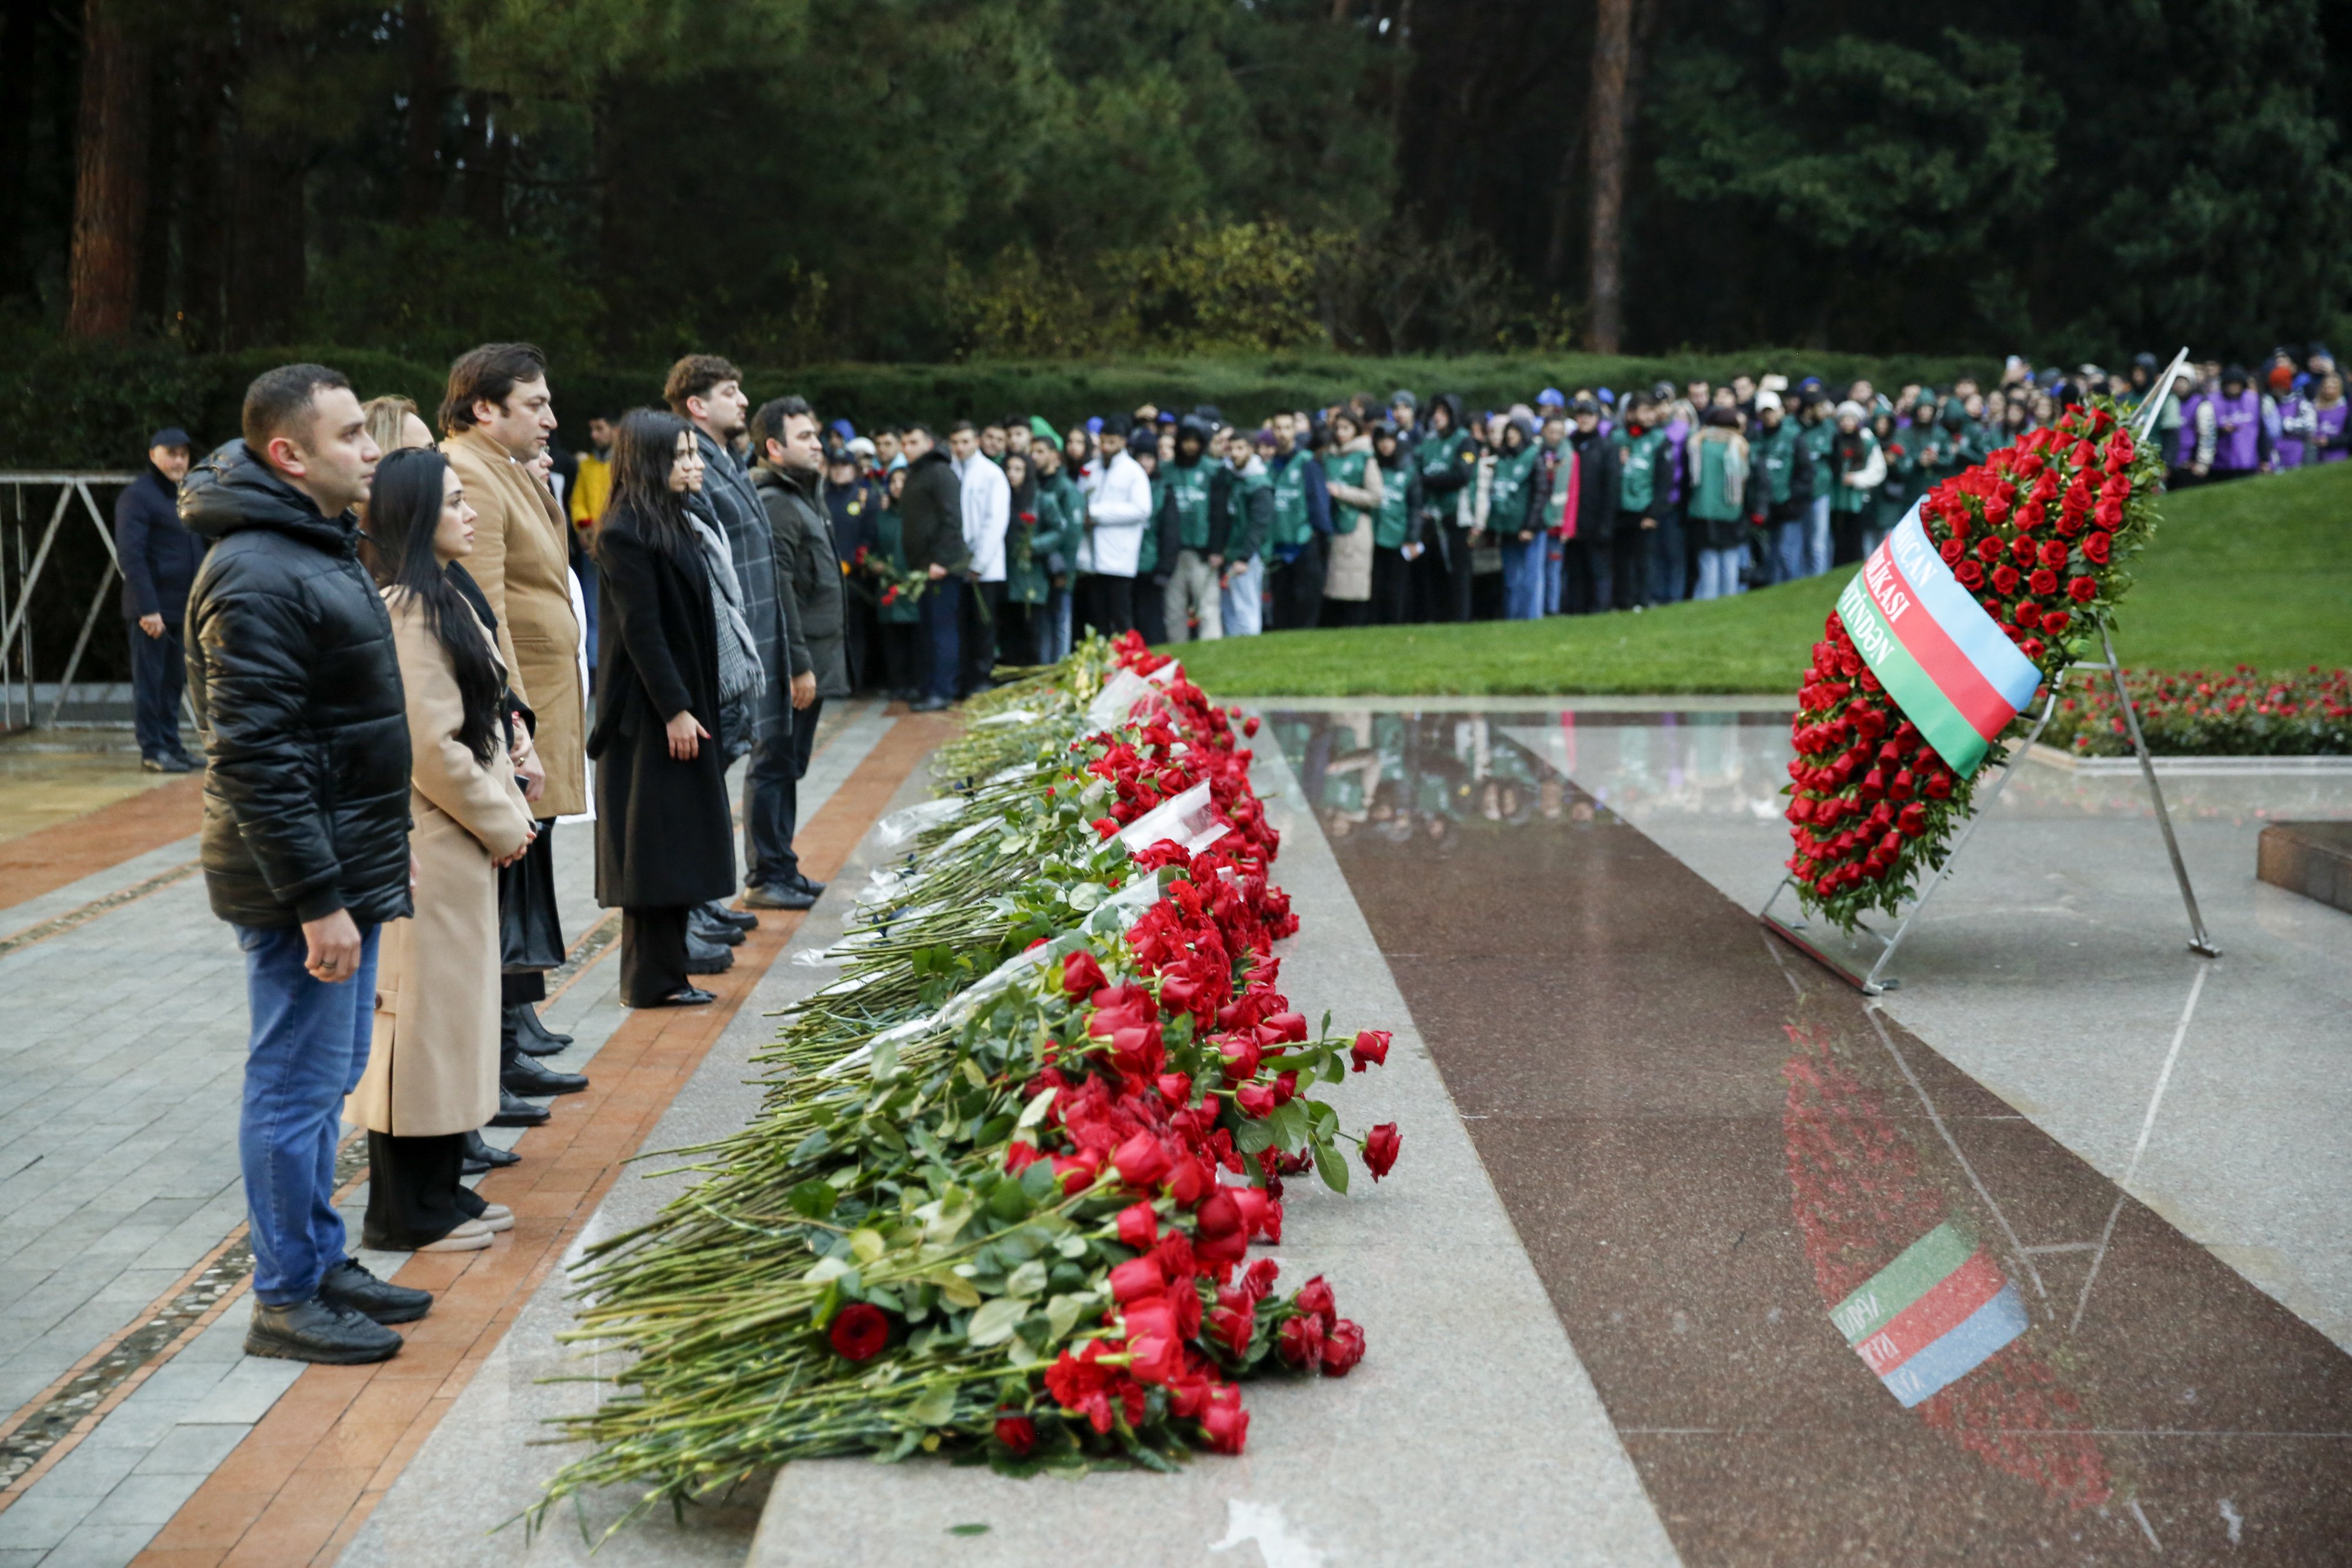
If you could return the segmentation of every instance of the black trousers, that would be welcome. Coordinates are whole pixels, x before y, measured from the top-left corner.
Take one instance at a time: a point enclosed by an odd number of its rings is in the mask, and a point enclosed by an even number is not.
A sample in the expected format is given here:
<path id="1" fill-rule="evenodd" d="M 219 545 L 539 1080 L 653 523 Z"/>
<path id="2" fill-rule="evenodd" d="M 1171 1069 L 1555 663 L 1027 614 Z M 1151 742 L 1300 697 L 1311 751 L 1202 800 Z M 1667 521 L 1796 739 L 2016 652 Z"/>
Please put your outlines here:
<path id="1" fill-rule="evenodd" d="M 1339 628 L 1358 627 L 1369 624 L 1370 618 L 1371 601 L 1341 600 L 1326 597 L 1320 608 L 1321 624 Z"/>
<path id="2" fill-rule="evenodd" d="M 1006 584 L 1000 581 L 971 581 L 959 599 L 961 643 L 963 664 L 958 695 L 969 695 L 987 685 L 999 658 L 1005 607 Z"/>
<path id="3" fill-rule="evenodd" d="M 1473 555 L 1468 529 L 1448 526 L 1444 537 L 1444 557 L 1446 618 L 1455 622 L 1467 622 L 1475 615 Z"/>
<path id="4" fill-rule="evenodd" d="M 1318 625 L 1322 613 L 1325 570 L 1324 545 L 1320 537 L 1310 537 L 1296 558 L 1287 562 L 1269 561 L 1267 580 L 1275 631 L 1311 629 Z"/>
<path id="5" fill-rule="evenodd" d="M 402 1137 L 371 1131 L 367 1134 L 370 1166 L 369 1193 L 362 1224 L 362 1245 L 384 1250 L 410 1250 L 443 1238 L 465 1220 L 478 1217 L 487 1206 L 460 1181 L 466 1134 Z"/>
<path id="6" fill-rule="evenodd" d="M 1080 635 L 1089 627 L 1106 636 L 1115 636 L 1134 629 L 1134 579 L 1093 572 L 1078 578 L 1074 605 L 1075 634 Z"/>
<path id="7" fill-rule="evenodd" d="M 881 655 L 881 680 L 891 697 L 901 697 L 918 694 L 920 685 L 921 654 L 918 643 L 921 630 L 919 622 L 891 621 L 878 622 L 877 634 Z"/>
<path id="8" fill-rule="evenodd" d="M 1385 625 L 1404 623 L 1410 618 L 1412 564 L 1405 559 L 1400 549 L 1375 547 L 1371 602 L 1373 622 Z"/>
<path id="9" fill-rule="evenodd" d="M 690 984 L 686 968 L 688 907 L 685 906 L 624 907 L 621 956 L 621 988 L 624 1005 L 635 1008 L 657 1005 L 662 998 Z"/>
<path id="10" fill-rule="evenodd" d="M 185 672 L 182 631 L 167 622 L 162 636 L 149 637 L 134 620 L 127 622 L 134 688 L 134 715 L 137 738 L 142 759 L 169 760 L 184 753 L 179 727 L 179 711 Z"/>
<path id="11" fill-rule="evenodd" d="M 779 845 L 769 852 L 770 883 L 788 881 L 800 873 L 797 853 L 793 842 L 797 828 L 797 784 L 805 775 L 812 755 L 824 699 L 818 698 L 806 708 L 795 710 L 793 733 L 785 745 L 790 776 L 780 780 L 773 792 L 770 813 Z"/>

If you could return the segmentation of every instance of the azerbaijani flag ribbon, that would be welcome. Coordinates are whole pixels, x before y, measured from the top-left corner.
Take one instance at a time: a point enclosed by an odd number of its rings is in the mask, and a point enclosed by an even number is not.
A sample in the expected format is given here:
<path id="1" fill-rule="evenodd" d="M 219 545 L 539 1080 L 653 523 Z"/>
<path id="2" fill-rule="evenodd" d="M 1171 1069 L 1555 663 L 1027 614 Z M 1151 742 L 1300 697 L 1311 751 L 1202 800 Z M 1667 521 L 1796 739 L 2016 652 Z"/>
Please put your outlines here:
<path id="1" fill-rule="evenodd" d="M 1911 1408 L 1973 1370 L 2031 1326 L 2017 1289 L 2004 1279 L 1989 1256 L 1946 1222 L 1927 1234 L 1831 1311 L 1833 1323 L 1905 1408 Z"/>
<path id="2" fill-rule="evenodd" d="M 1957 578 L 1927 538 L 1916 503 L 1875 550 L 1840 596 L 1838 612 L 1856 648 L 1894 702 L 1950 768 L 1963 777 L 1972 774 L 1987 754 L 1990 742 L 2032 698 L 2041 679 L 2039 672 Z"/>

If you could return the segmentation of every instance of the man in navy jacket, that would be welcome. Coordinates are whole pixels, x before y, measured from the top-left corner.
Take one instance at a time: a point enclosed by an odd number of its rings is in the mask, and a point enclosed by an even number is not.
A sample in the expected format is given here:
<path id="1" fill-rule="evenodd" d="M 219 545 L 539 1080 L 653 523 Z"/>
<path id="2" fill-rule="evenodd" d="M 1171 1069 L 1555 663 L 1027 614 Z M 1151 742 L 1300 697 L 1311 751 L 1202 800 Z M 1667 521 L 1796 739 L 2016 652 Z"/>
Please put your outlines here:
<path id="1" fill-rule="evenodd" d="M 136 732 L 144 768 L 152 772 L 183 773 L 198 766 L 182 746 L 178 713 L 184 679 L 184 621 L 190 586 L 205 551 L 205 540 L 182 525 L 177 511 L 177 488 L 190 468 L 192 441 L 185 432 L 175 426 L 155 431 L 147 446 L 148 469 L 121 493 L 115 506 L 115 538 L 123 580 L 121 604 L 131 656 Z"/>

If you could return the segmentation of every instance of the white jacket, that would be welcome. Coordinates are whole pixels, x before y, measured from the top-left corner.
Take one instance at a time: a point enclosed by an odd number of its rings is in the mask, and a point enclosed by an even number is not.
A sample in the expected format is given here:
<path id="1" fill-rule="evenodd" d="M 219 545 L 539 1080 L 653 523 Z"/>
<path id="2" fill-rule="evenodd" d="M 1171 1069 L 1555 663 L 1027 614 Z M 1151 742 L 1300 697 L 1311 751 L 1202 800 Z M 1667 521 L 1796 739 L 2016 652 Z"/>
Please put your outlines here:
<path id="1" fill-rule="evenodd" d="M 1151 518 L 1150 482 L 1138 463 L 1123 450 L 1105 465 L 1099 459 L 1085 467 L 1080 486 L 1087 497 L 1089 525 L 1080 553 L 1079 570 L 1127 579 L 1136 576 L 1146 527 Z"/>
<path id="2" fill-rule="evenodd" d="M 970 556 L 971 569 L 982 581 L 1003 582 L 1006 575 L 1006 542 L 1011 504 L 1009 483 L 999 465 L 978 453 L 961 464 L 951 463 L 961 483 L 961 530 Z"/>

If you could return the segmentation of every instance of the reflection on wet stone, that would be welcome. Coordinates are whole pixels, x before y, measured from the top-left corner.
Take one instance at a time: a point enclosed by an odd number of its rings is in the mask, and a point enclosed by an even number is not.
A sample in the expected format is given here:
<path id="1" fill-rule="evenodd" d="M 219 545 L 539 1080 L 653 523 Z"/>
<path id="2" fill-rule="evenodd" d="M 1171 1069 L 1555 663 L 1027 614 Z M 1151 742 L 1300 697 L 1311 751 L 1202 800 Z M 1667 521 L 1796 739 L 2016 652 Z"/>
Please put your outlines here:
<path id="1" fill-rule="evenodd" d="M 1269 716 L 1564 1324 L 1686 1563 L 2168 1561 L 2340 1564 L 2352 1554 L 2352 1359 L 1794 950 L 1643 835 L 1636 825 L 1654 810 L 1777 815 L 1786 737 L 1734 715 L 1575 715 L 1326 712 Z M 1610 747 L 1607 800 L 1570 783 L 1581 747 Z"/>

